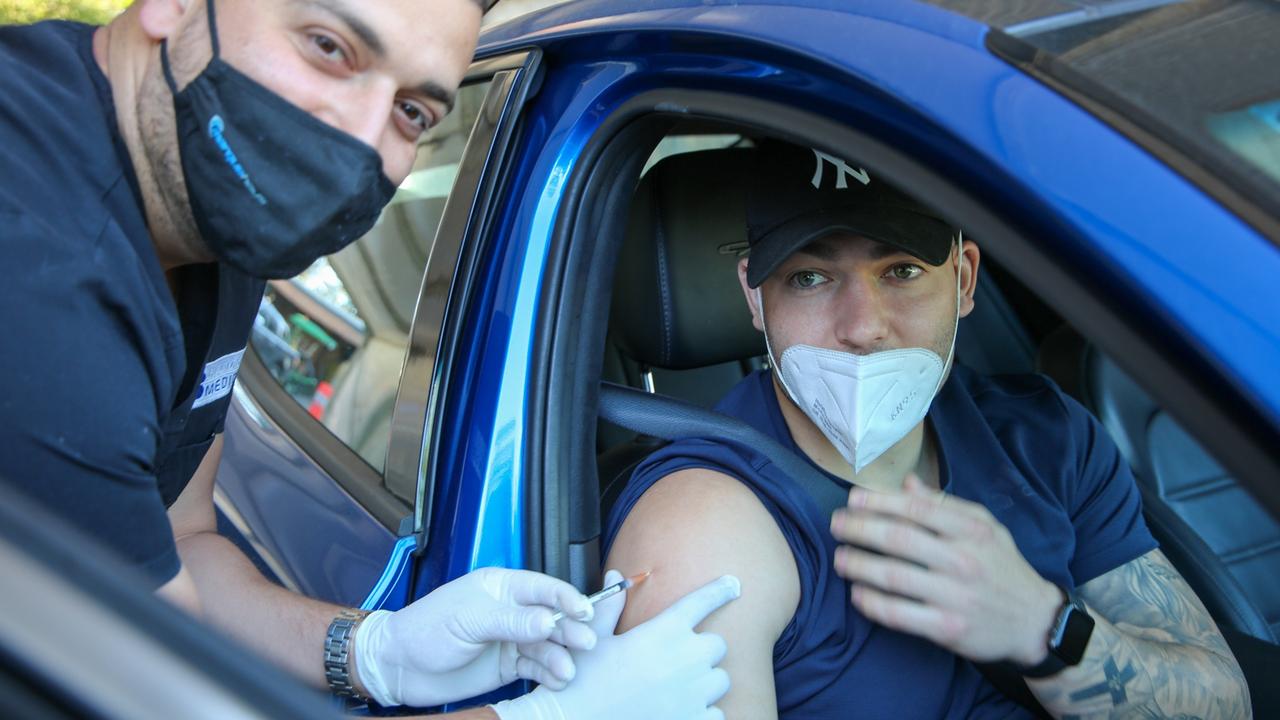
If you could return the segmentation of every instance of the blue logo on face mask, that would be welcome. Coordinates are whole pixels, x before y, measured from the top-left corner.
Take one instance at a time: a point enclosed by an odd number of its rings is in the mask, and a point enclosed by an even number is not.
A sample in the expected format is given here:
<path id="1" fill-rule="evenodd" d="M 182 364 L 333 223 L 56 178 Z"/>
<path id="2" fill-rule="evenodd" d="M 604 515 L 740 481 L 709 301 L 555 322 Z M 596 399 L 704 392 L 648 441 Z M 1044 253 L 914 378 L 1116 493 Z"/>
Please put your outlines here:
<path id="1" fill-rule="evenodd" d="M 233 171 L 253 198 L 261 205 L 267 205 L 267 199 L 258 190 L 237 158 L 223 134 L 225 123 L 219 115 L 214 115 L 210 120 L 208 126 L 208 134 L 222 152 L 224 160 Z"/>

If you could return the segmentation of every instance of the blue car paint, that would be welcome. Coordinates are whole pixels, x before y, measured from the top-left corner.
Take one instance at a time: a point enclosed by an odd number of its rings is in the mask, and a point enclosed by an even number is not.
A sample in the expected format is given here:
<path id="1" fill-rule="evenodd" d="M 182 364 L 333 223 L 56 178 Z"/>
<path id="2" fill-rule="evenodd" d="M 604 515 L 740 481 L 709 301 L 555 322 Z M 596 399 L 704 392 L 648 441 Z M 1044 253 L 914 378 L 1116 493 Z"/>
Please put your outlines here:
<path id="1" fill-rule="evenodd" d="M 725 44 L 758 43 L 757 56 L 773 53 L 781 66 L 798 54 L 817 60 L 907 103 L 922 119 L 948 133 L 956 163 L 950 170 L 979 180 L 992 171 L 1022 186 L 1022 195 L 1037 195 L 1077 233 L 1079 244 L 1055 248 L 1062 258 L 1098 268 L 1097 290 L 1126 303 L 1125 290 L 1142 303 L 1131 311 L 1151 314 L 1153 324 L 1163 323 L 1216 366 L 1277 425 L 1280 419 L 1280 312 L 1260 312 L 1276 303 L 1270 279 L 1280 270 L 1280 250 L 1169 168 L 1077 106 L 991 55 L 984 45 L 985 27 L 931 7 L 908 2 L 806 3 L 804 8 L 775 3 L 745 3 L 735 8 L 703 4 L 587 2 L 554 8 L 486 33 L 479 55 L 536 43 L 570 56 L 573 43 L 591 43 L 590 34 L 610 39 L 610 62 L 662 73 L 662 55 L 676 37 L 715 38 Z M 847 85 L 815 76 L 810 98 L 829 98 Z M 641 8 L 617 18 L 590 20 L 601 9 Z M 755 95 L 769 93 L 769 77 L 761 77 Z M 974 167 L 968 150 L 976 150 L 987 167 Z M 587 84 L 579 92 L 593 95 L 600 90 Z M 1014 200 L 1016 187 L 1002 192 Z"/>
<path id="2" fill-rule="evenodd" d="M 409 580 L 411 573 L 412 554 L 418 545 L 413 536 L 399 538 L 392 549 L 390 557 L 380 578 L 359 606 L 362 610 L 400 609 L 409 603 Z"/>
<path id="3" fill-rule="evenodd" d="M 625 100 L 653 87 L 725 88 L 836 118 L 868 118 L 880 133 L 1011 215 L 1025 214 L 1041 227 L 1062 227 L 1050 252 L 1067 266 L 1089 269 L 1088 283 L 1103 300 L 1149 320 L 1153 328 L 1182 343 L 1169 351 L 1197 353 L 1207 359 L 1280 425 L 1280 313 L 1261 311 L 1275 303 L 1271 278 L 1280 277 L 1280 251 L 1158 160 L 1064 98 L 995 57 L 984 47 L 985 27 L 926 5 L 897 2 L 814 2 L 803 8 L 774 3 L 707 4 L 584 2 L 558 7 L 488 31 L 481 42 L 481 58 L 539 45 L 551 70 L 525 113 L 508 189 L 496 210 L 498 219 L 462 333 L 441 431 L 435 441 L 441 447 L 430 530 L 410 596 L 418 597 L 440 583 L 481 565 L 523 566 L 526 558 L 524 496 L 528 376 L 550 237 L 575 160 L 599 124 Z M 246 477 L 220 477 L 238 506 L 249 507 L 253 527 L 308 593 L 353 602 L 368 593 L 396 541 L 271 428 L 256 429 L 237 408 L 229 422 L 229 437 L 245 430 L 265 436 L 261 447 L 236 446 L 263 467 L 297 467 L 307 479 L 288 478 L 285 491 L 252 488 Z M 355 568 L 335 576 L 325 550 L 358 556 Z M 310 535 L 321 518 L 342 528 L 319 543 Z M 617 18 L 591 19 L 601 9 L 618 9 Z M 273 509 L 283 496 L 289 513 Z"/>
<path id="4" fill-rule="evenodd" d="M 238 389 L 227 416 L 223 457 L 218 476 L 219 488 L 250 528 L 249 539 L 263 547 L 286 577 L 282 579 L 308 596 L 354 606 L 367 597 L 386 567 L 397 539 L 345 492 Z"/>
<path id="5" fill-rule="evenodd" d="M 457 363 L 451 396 L 469 398 L 465 412 L 446 416 L 445 451 L 436 480 L 437 501 L 427 544 L 428 552 L 414 591 L 420 593 L 475 568 L 489 565 L 526 566 L 523 491 L 524 426 L 527 416 L 526 391 L 536 306 L 547 248 L 563 183 L 577 152 L 567 152 L 561 157 L 527 155 L 519 159 L 509 186 L 525 188 L 516 202 L 506 204 L 496 230 L 491 262 L 478 273 L 487 279 L 462 334 L 463 357 L 479 358 L 479 363 Z M 585 143 L 585 136 L 575 143 L 539 134 L 551 124 L 536 116 L 529 119 L 523 145 L 553 144 L 571 149 Z"/>

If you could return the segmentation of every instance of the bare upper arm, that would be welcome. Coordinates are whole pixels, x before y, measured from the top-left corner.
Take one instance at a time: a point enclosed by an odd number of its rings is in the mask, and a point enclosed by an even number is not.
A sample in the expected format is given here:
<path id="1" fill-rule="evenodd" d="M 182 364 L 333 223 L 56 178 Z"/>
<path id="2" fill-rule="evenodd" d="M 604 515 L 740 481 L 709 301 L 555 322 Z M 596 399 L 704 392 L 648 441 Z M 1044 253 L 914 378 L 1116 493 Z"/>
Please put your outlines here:
<path id="1" fill-rule="evenodd" d="M 613 543 L 605 565 L 628 575 L 651 570 L 650 579 L 628 593 L 628 601 L 618 630 L 628 629 L 650 618 L 687 593 L 724 574 L 737 575 L 743 588 L 741 597 L 708 617 L 699 629 L 717 633 L 727 641 L 728 652 L 721 666 L 729 672 L 733 688 L 718 704 L 728 718 L 775 718 L 776 712 L 772 662 L 774 645 L 797 609 L 800 591 L 798 573 L 792 552 L 775 521 L 757 497 L 737 479 L 705 469 L 691 469 L 670 474 L 648 489 L 630 512 Z"/>

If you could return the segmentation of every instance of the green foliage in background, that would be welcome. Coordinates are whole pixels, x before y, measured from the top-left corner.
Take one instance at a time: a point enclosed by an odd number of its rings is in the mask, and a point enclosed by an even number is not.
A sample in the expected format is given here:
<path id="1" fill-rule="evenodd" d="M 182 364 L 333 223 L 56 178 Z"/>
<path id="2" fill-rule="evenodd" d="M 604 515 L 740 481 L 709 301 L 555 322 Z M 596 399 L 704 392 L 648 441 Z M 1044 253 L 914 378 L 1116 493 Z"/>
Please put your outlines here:
<path id="1" fill-rule="evenodd" d="M 77 20 L 94 24 L 104 24 L 129 5 L 131 0 L 0 0 L 0 24 L 29 23 L 48 18 L 61 18 Z"/>

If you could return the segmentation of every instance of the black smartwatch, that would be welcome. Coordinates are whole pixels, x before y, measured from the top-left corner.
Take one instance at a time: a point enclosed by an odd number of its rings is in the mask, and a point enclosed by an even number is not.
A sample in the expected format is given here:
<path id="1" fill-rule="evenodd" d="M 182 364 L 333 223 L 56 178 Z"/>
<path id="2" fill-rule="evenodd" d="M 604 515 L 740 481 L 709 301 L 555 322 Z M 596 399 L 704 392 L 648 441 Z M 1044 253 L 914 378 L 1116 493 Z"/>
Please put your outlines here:
<path id="1" fill-rule="evenodd" d="M 1018 672 L 1025 678 L 1042 678 L 1057 674 L 1067 667 L 1077 665 L 1083 657 L 1095 625 L 1095 621 L 1089 614 L 1083 600 L 1073 591 L 1069 591 L 1060 587 L 1065 600 L 1048 635 L 1048 653 L 1044 660 L 1032 667 L 1018 667 Z"/>

